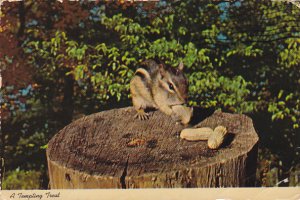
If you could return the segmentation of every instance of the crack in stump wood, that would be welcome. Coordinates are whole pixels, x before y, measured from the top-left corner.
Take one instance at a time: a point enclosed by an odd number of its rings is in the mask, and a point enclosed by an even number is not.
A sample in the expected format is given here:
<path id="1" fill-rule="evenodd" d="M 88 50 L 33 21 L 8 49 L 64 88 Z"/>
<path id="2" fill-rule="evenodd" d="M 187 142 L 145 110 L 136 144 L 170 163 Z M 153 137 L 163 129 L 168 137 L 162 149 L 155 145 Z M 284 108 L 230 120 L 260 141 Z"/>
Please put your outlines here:
<path id="1" fill-rule="evenodd" d="M 127 174 L 127 170 L 128 166 L 129 156 L 128 156 L 126 164 L 123 172 L 121 178 L 120 176 L 120 181 L 122 188 L 122 189 L 126 189 L 126 183 L 125 179 Z"/>

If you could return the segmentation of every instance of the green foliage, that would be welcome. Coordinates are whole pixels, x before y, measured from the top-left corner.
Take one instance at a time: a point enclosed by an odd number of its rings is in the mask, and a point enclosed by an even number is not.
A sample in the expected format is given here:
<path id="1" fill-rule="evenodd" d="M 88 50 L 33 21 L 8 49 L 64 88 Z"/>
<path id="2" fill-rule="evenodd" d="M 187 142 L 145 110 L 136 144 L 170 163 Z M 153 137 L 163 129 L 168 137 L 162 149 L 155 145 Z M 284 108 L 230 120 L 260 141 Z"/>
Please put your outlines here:
<path id="1" fill-rule="evenodd" d="M 299 74 L 295 67 L 299 66 L 300 59 L 299 55 L 299 30 L 297 30 L 299 9 L 292 8 L 284 3 L 263 1 L 262 3 L 248 2 L 241 3 L 241 5 L 229 11 L 232 16 L 228 22 L 229 27 L 236 27 L 236 24 L 246 25 L 243 30 L 238 33 L 232 30 L 228 31 L 227 37 L 236 41 L 235 45 L 228 51 L 226 55 L 228 63 L 232 63 L 231 58 L 236 59 L 242 63 L 242 70 L 237 69 L 244 78 L 249 77 L 253 83 L 252 94 L 257 100 L 258 111 L 262 111 L 266 110 L 272 114 L 272 120 L 281 120 L 288 119 L 292 125 L 291 129 L 297 129 L 300 123 L 299 102 L 300 93 L 299 90 Z M 244 13 L 247 8 L 249 12 Z M 252 29 L 260 31 L 253 32 Z M 241 18 L 236 17 L 241 15 Z M 260 20 L 259 23 L 254 23 Z"/>
<path id="2" fill-rule="evenodd" d="M 2 187 L 5 190 L 18 190 L 23 189 L 21 190 L 32 189 L 39 189 L 41 185 L 40 180 L 41 173 L 37 171 L 30 170 L 30 171 L 19 170 L 15 170 L 13 171 L 8 171 L 5 175 Z"/>
<path id="3" fill-rule="evenodd" d="M 159 36 L 159 32 L 155 31 L 157 25 L 162 21 L 168 24 L 174 24 L 172 16 L 167 17 L 162 20 L 158 17 L 154 19 L 152 24 L 144 26 L 119 14 L 109 18 L 104 15 L 101 22 L 108 31 L 117 33 L 118 37 L 116 41 L 121 41 L 121 43 L 116 42 L 112 43 L 101 43 L 93 45 L 78 44 L 76 41 L 68 40 L 65 32 L 56 32 L 56 35 L 48 41 L 38 42 L 30 42 L 27 47 L 31 49 L 32 61 L 43 58 L 45 65 L 50 65 L 54 67 L 44 67 L 47 71 L 47 76 L 55 75 L 54 70 L 61 70 L 61 68 L 68 68 L 64 75 L 72 75 L 77 82 L 81 94 L 86 94 L 85 89 L 90 87 L 98 101 L 103 102 L 114 96 L 119 102 L 123 96 L 127 100 L 129 92 L 129 83 L 135 69 L 140 61 L 149 58 L 158 58 L 165 61 L 165 63 L 173 66 L 178 65 L 181 59 L 187 68 L 186 71 L 191 83 L 191 96 L 194 100 L 190 102 L 191 105 L 222 106 L 229 108 L 233 111 L 242 112 L 249 112 L 253 111 L 253 102 L 248 103 L 244 101 L 250 93 L 247 87 L 249 83 L 244 80 L 241 76 L 229 77 L 222 75 L 214 68 L 209 56 L 214 48 L 202 48 L 198 49 L 194 43 L 190 42 L 182 44 L 174 39 L 168 39 L 164 36 L 151 40 L 155 36 Z M 206 30 L 207 33 L 201 35 L 211 38 L 217 38 L 217 31 L 214 25 L 211 30 Z M 212 97 L 210 98 L 199 98 L 201 94 Z M 50 53 L 45 53 L 43 49 L 49 49 Z M 251 51 L 253 49 L 247 48 L 246 54 Z M 60 65 L 69 61 L 70 65 Z M 165 27 L 172 29 L 173 25 Z M 149 38 L 149 34 L 154 36 Z M 61 66 L 57 69 L 55 66 Z M 212 77 L 209 81 L 208 77 Z"/>

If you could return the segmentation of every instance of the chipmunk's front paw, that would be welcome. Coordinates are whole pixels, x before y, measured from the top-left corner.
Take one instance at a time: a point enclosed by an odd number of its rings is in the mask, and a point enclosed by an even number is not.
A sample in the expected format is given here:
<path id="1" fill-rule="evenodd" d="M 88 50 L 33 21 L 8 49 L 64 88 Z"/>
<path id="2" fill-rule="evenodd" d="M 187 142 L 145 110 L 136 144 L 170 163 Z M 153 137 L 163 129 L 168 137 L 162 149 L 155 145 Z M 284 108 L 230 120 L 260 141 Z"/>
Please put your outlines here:
<path id="1" fill-rule="evenodd" d="M 137 118 L 141 120 L 145 120 L 149 119 L 149 115 L 150 117 L 149 113 L 147 113 L 143 110 L 138 110 L 136 116 L 135 114 L 135 118 Z"/>

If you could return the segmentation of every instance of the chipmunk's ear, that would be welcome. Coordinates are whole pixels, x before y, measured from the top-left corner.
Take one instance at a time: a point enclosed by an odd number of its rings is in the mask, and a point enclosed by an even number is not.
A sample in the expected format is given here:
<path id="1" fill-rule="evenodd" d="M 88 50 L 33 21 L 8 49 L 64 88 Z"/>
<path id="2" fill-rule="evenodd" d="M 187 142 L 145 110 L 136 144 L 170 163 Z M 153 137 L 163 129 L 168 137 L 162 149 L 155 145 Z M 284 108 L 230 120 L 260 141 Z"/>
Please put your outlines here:
<path id="1" fill-rule="evenodd" d="M 178 68 L 181 72 L 183 70 L 184 66 L 182 61 L 181 60 L 178 66 Z"/>

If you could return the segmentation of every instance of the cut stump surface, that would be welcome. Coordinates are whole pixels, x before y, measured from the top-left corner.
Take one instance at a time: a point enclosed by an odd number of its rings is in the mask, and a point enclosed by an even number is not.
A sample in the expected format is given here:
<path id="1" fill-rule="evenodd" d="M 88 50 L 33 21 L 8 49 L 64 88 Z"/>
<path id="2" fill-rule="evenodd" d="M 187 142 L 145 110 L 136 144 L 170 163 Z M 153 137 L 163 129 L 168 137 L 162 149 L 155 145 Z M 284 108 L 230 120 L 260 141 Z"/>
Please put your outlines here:
<path id="1" fill-rule="evenodd" d="M 207 127 L 214 128 L 219 125 L 225 126 L 229 133 L 223 145 L 217 150 L 210 150 L 207 146 L 207 141 L 190 142 L 180 139 L 179 135 L 184 126 L 177 124 L 169 117 L 159 111 L 153 111 L 149 120 L 143 121 L 134 118 L 135 112 L 132 107 L 115 109 L 94 114 L 84 117 L 73 122 L 64 128 L 51 139 L 48 145 L 47 154 L 50 183 L 51 189 L 76 188 L 155 188 L 162 187 L 166 188 L 181 187 L 231 187 L 252 186 L 255 175 L 258 137 L 254 129 L 252 120 L 245 115 L 216 112 L 193 127 Z"/>

